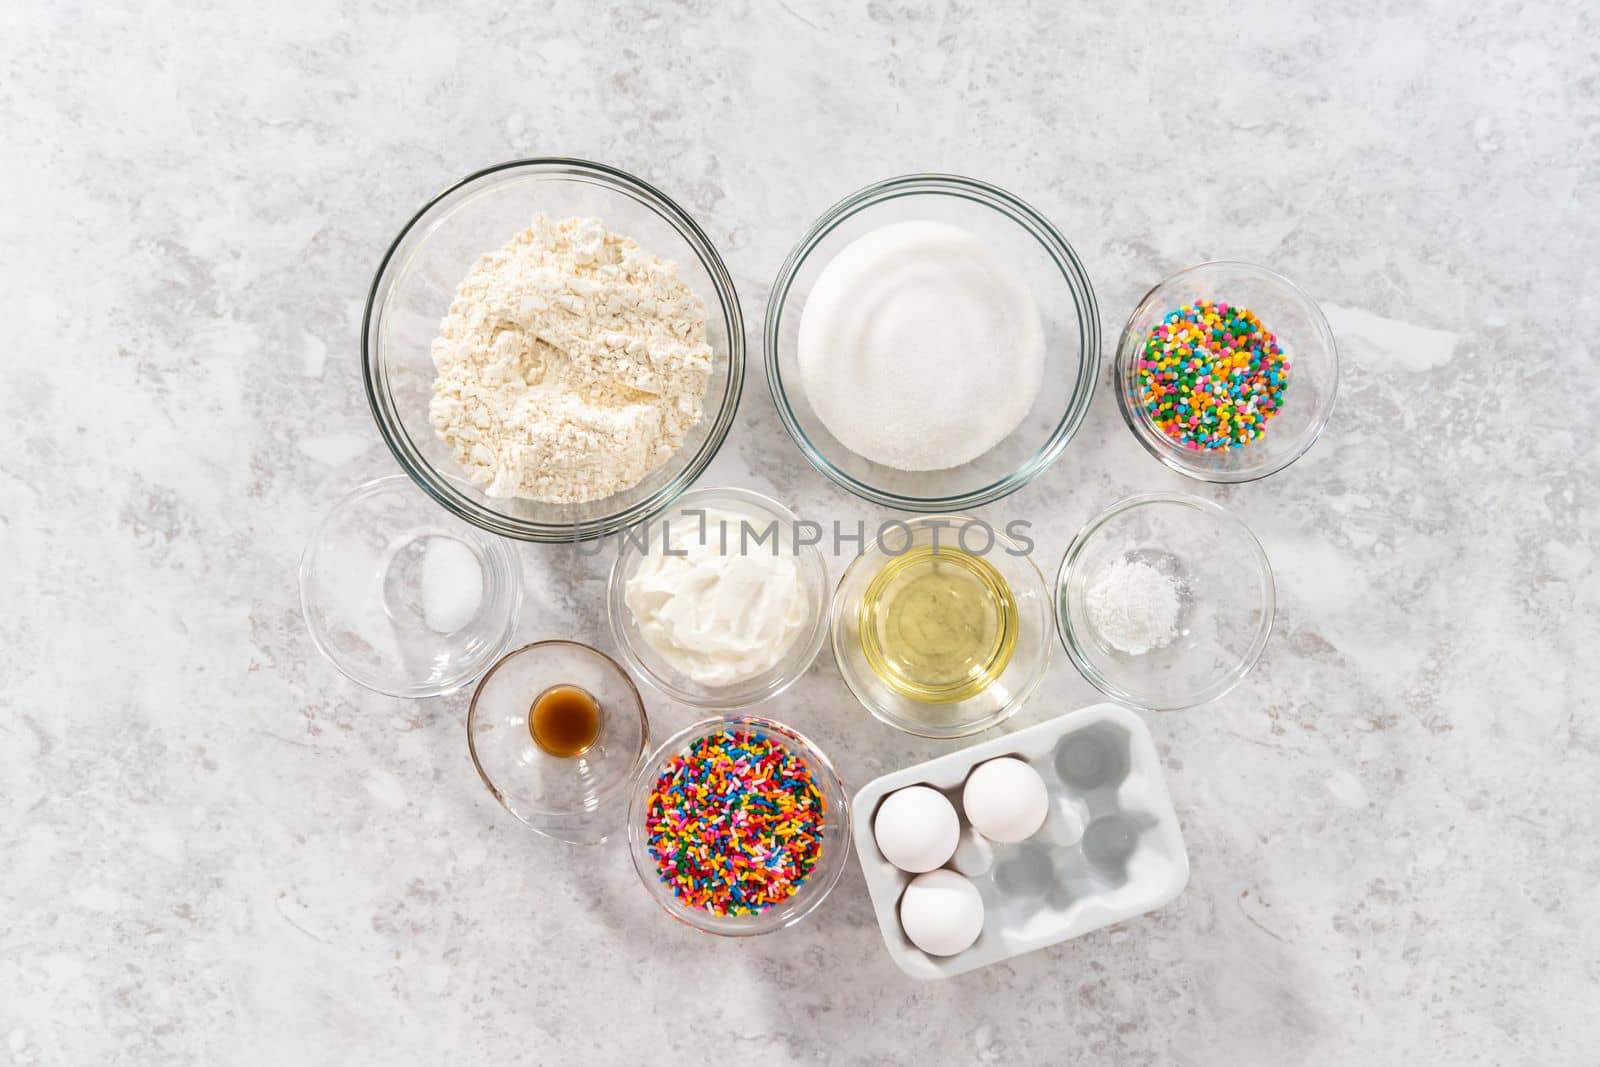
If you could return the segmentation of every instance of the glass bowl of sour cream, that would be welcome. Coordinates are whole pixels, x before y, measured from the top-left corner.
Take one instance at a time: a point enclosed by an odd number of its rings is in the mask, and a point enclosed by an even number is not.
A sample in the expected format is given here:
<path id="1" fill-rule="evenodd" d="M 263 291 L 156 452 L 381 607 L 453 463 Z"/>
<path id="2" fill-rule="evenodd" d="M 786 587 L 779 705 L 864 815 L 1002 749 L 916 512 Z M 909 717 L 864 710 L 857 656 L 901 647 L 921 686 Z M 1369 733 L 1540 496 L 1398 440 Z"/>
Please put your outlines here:
<path id="1" fill-rule="evenodd" d="M 723 710 L 747 707 L 777 695 L 805 673 L 819 653 L 827 634 L 830 597 L 825 561 L 805 527 L 787 507 L 754 491 L 735 488 L 708 488 L 685 493 L 668 510 L 621 533 L 619 551 L 608 581 L 607 609 L 612 634 L 627 666 L 666 694 L 694 707 Z"/>

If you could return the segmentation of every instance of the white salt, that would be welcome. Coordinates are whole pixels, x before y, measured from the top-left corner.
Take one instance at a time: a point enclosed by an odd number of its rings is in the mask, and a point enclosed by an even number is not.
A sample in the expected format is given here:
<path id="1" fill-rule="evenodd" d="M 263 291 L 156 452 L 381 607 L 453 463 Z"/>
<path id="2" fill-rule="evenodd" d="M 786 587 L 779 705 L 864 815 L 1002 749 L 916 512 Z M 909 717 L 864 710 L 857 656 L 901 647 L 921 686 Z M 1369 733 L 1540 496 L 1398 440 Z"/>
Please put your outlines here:
<path id="1" fill-rule="evenodd" d="M 483 597 L 483 577 L 477 557 L 467 545 L 452 537 L 430 537 L 425 549 L 422 570 L 422 600 L 424 619 L 429 628 L 440 633 L 452 633 L 464 627 L 476 616 Z"/>

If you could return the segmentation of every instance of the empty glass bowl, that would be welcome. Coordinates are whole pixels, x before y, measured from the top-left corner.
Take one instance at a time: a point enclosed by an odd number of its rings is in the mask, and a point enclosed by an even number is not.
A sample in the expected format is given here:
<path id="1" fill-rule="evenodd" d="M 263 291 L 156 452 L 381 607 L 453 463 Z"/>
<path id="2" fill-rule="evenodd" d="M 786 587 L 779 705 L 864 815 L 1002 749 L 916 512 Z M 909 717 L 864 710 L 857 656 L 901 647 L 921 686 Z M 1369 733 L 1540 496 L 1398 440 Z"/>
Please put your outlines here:
<path id="1" fill-rule="evenodd" d="M 767 933 L 796 924 L 817 908 L 838 883 L 848 862 L 850 843 L 849 797 L 833 765 L 812 742 L 786 725 L 751 715 L 722 715 L 697 722 L 667 739 L 646 761 L 633 784 L 627 820 L 630 851 L 639 879 L 656 903 L 672 917 L 706 933 L 728 936 L 749 936 Z M 821 846 L 816 863 L 794 894 L 784 902 L 752 915 L 721 915 L 683 903 L 663 880 L 645 827 L 652 796 L 665 765 L 697 741 L 722 731 L 749 732 L 774 743 L 804 761 L 823 799 L 823 824 Z"/>
<path id="2" fill-rule="evenodd" d="M 732 424 L 744 375 L 743 324 L 737 297 L 726 267 L 704 233 L 680 207 L 640 179 L 605 165 L 572 159 L 550 158 L 508 162 L 468 176 L 427 203 L 403 228 L 382 261 L 368 298 L 362 335 L 362 362 L 368 401 L 383 437 L 403 469 L 431 496 L 456 515 L 495 534 L 529 541 L 556 542 L 597 537 L 647 517 L 684 491 L 712 460 Z M 479 256 L 501 247 L 541 212 L 555 219 L 589 215 L 676 265 L 682 279 L 705 303 L 713 365 L 699 420 L 674 456 L 632 488 L 601 500 L 574 505 L 490 497 L 457 477 L 460 469 L 428 420 L 435 370 L 430 347 L 460 282 Z"/>
<path id="3" fill-rule="evenodd" d="M 835 204 L 813 225 L 787 259 L 775 280 L 765 319 L 764 350 L 769 387 L 783 423 L 811 466 L 848 491 L 885 507 L 916 512 L 956 511 L 996 500 L 1031 482 L 1061 454 L 1081 423 L 1094 393 L 1099 362 L 1099 318 L 1092 287 L 1075 253 L 1050 222 L 1024 202 L 1001 189 L 973 179 L 948 175 L 914 175 L 890 179 L 868 187 Z M 1025 282 L 1039 310 L 1046 345 L 1042 385 L 1032 407 L 1018 428 L 987 452 L 962 466 L 936 471 L 902 471 L 861 458 L 841 444 L 822 423 L 805 396 L 798 364 L 798 333 L 808 296 L 827 263 L 852 241 L 881 226 L 911 220 L 941 221 L 971 232 Z"/>
<path id="4" fill-rule="evenodd" d="M 530 644 L 505 655 L 478 683 L 467 716 L 467 734 L 472 761 L 486 787 L 502 806 L 536 832 L 572 844 L 602 843 L 623 825 L 628 789 L 649 741 L 649 723 L 639 692 L 624 670 L 606 655 L 586 645 L 561 639 Z M 599 729 L 592 742 L 575 756 L 556 756 L 535 742 L 531 722 L 532 707 L 542 694 L 557 686 L 574 686 L 591 696 L 599 709 Z"/>
<path id="5" fill-rule="evenodd" d="M 450 693 L 471 681 L 509 645 L 521 604 L 521 570 L 513 546 L 443 512 L 403 476 L 393 475 L 361 485 L 338 501 L 316 530 L 303 553 L 298 573 L 302 613 L 313 644 L 336 668 L 361 686 L 390 696 L 418 698 Z"/>
<path id="6" fill-rule="evenodd" d="M 1018 710 L 1036 690 L 1048 667 L 1052 625 L 1050 603 L 1043 576 L 1019 543 L 975 517 L 964 515 L 940 515 L 885 522 L 874 542 L 847 567 L 834 594 L 831 629 L 833 649 L 843 680 L 862 705 L 876 717 L 895 728 L 926 738 L 954 738 L 974 734 L 1003 722 Z M 946 552 L 946 566 L 962 565 L 948 550 L 959 549 L 989 565 L 993 574 L 977 571 L 973 580 L 979 584 L 997 577 L 1007 586 L 1015 608 L 1008 619 L 994 628 L 988 643 L 990 656 L 972 659 L 958 677 L 952 677 L 939 690 L 929 687 L 909 696 L 904 677 L 897 688 L 879 670 L 885 664 L 884 641 L 875 636 L 882 628 L 883 598 L 873 594 L 885 586 L 874 583 L 896 560 L 917 558 L 911 554 L 937 546 Z"/>
<path id="7" fill-rule="evenodd" d="M 1235 686 L 1259 660 L 1275 618 L 1275 589 L 1271 567 L 1259 542 L 1243 523 L 1212 502 L 1182 493 L 1129 496 L 1090 521 L 1069 546 L 1056 581 L 1056 611 L 1060 637 L 1072 662 L 1092 685 L 1115 698 L 1156 711 L 1181 709 L 1214 700 Z M 1174 636 L 1169 643 L 1136 655 L 1119 650 L 1097 629 L 1089 608 L 1089 594 L 1111 565 L 1119 561 L 1141 562 L 1156 568 L 1176 584 L 1179 607 Z"/>
<path id="8" fill-rule="evenodd" d="M 829 595 L 826 565 L 817 546 L 796 544 L 796 517 L 787 507 L 756 492 L 733 488 L 707 488 L 687 492 L 672 507 L 624 537 L 608 582 L 607 605 L 610 628 L 625 663 L 669 696 L 691 706 L 723 710 L 746 707 L 775 696 L 803 675 L 815 660 L 826 636 Z M 780 659 L 769 669 L 749 678 L 718 686 L 695 680 L 650 647 L 627 603 L 627 585 L 648 552 L 685 551 L 700 545 L 715 546 L 720 555 L 775 552 L 797 563 L 807 597 L 806 622 Z"/>
<path id="9" fill-rule="evenodd" d="M 1127 425 L 1142 446 L 1170 469 L 1200 480 L 1223 483 L 1244 482 L 1262 478 L 1283 469 L 1306 452 L 1321 434 L 1333 410 L 1338 384 L 1338 358 L 1334 335 L 1321 309 L 1305 292 L 1281 275 L 1246 262 L 1208 262 L 1176 273 L 1149 291 L 1130 316 L 1119 341 L 1115 369 L 1118 403 Z M 1201 299 L 1247 308 L 1277 337 L 1290 369 L 1281 409 L 1264 424 L 1264 435 L 1242 446 L 1223 449 L 1190 449 L 1178 443 L 1156 426 L 1140 400 L 1139 363 L 1149 333 L 1167 314 Z"/>

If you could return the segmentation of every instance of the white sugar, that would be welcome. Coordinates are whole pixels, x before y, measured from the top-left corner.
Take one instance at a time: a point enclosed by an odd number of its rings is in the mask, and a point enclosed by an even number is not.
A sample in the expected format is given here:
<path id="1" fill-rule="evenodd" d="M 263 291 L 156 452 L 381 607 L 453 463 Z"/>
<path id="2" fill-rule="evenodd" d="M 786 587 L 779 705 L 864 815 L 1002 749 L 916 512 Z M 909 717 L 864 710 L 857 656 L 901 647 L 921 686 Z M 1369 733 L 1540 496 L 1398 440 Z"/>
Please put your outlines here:
<path id="1" fill-rule="evenodd" d="M 970 462 L 1007 438 L 1026 418 L 1042 385 L 1044 340 L 1041 316 L 1025 281 L 971 233 L 943 223 L 910 220 L 882 227 L 850 242 L 823 269 L 806 300 L 798 335 L 798 360 L 804 395 L 827 430 L 852 452 L 875 463 L 907 471 L 943 470 Z"/>

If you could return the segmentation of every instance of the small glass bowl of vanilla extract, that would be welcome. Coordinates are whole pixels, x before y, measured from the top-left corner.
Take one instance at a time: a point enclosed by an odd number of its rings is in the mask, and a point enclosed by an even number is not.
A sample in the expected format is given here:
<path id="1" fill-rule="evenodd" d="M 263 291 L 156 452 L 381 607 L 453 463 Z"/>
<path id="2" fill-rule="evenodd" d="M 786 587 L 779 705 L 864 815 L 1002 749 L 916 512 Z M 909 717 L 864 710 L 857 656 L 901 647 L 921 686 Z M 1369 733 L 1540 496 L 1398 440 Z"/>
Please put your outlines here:
<path id="1" fill-rule="evenodd" d="M 870 546 L 846 570 L 833 597 L 832 636 L 835 657 L 848 688 L 873 715 L 896 728 L 924 737 L 951 738 L 974 734 L 1002 722 L 1023 705 L 1042 680 L 1049 660 L 1053 619 L 1044 579 L 1022 544 L 973 516 L 936 515 L 887 524 Z"/>
<path id="2" fill-rule="evenodd" d="M 482 677 L 474 693 L 467 717 L 468 744 L 474 764 L 486 787 L 501 805 L 534 831 L 569 843 L 598 844 L 622 830 L 628 801 L 628 787 L 641 764 L 650 740 L 648 719 L 640 694 L 628 674 L 609 656 L 577 641 L 553 640 L 530 644 L 506 654 Z"/>

